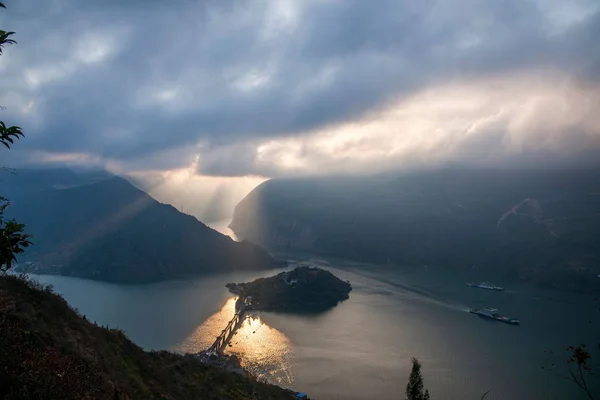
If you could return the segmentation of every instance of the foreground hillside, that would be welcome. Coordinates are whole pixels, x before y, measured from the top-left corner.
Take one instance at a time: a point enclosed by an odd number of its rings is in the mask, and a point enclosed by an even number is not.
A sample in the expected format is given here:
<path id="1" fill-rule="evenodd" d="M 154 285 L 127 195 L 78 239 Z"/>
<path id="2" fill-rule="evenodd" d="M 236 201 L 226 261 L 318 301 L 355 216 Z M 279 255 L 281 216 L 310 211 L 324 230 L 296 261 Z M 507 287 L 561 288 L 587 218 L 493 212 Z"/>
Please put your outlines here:
<path id="1" fill-rule="evenodd" d="M 5 185 L 13 203 L 9 211 L 21 222 L 25 223 L 27 232 L 33 236 L 34 246 L 19 258 L 24 271 L 46 274 L 56 274 L 115 282 L 132 283 L 157 281 L 204 273 L 238 270 L 254 270 L 272 268 L 277 264 L 264 249 L 250 243 L 239 243 L 207 226 L 192 216 L 181 213 L 172 206 L 160 203 L 122 178 L 113 176 L 84 180 L 63 172 L 50 175 L 48 171 L 29 172 L 22 181 L 15 179 L 15 184 Z M 48 184 L 55 180 L 63 184 Z M 42 174 L 40 179 L 33 179 Z"/>
<path id="2" fill-rule="evenodd" d="M 257 382 L 252 379 L 202 364 L 192 356 L 181 356 L 166 352 L 146 352 L 131 342 L 121 331 L 99 327 L 80 316 L 68 306 L 64 299 L 45 288 L 13 276 L 0 276 L 0 399 L 58 399 L 62 400 L 103 399 L 212 399 L 216 400 L 237 399 L 289 399 L 294 397 L 279 387 Z"/>
<path id="3" fill-rule="evenodd" d="M 548 286 L 581 290 L 597 290 L 600 286 L 600 240 L 600 171 L 567 170 L 547 171 L 530 171 L 508 170 L 500 171 L 446 170 L 409 174 L 399 177 L 385 176 L 362 178 L 325 178 L 274 180 L 263 183 L 237 205 L 231 225 L 232 230 L 240 237 L 271 249 L 282 248 L 302 250 L 323 255 L 343 257 L 368 262 L 420 266 L 424 265 L 473 271 L 474 279 L 487 279 L 492 273 L 508 278 L 532 280 Z"/>

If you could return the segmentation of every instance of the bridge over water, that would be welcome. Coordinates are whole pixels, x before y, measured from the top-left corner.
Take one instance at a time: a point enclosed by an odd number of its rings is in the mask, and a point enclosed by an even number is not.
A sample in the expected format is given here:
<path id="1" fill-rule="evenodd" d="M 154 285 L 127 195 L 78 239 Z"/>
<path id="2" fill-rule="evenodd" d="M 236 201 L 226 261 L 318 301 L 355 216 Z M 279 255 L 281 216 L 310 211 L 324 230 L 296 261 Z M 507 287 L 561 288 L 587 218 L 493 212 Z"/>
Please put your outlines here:
<path id="1" fill-rule="evenodd" d="M 223 352 L 223 351 L 237 330 L 242 324 L 244 320 L 244 313 L 248 310 L 250 305 L 248 300 L 240 298 L 237 299 L 235 308 L 236 310 L 234 315 L 225 328 L 210 347 L 206 351 L 206 353 L 216 352 L 219 353 Z"/>
<path id="2" fill-rule="evenodd" d="M 247 298 L 239 297 L 236 301 L 235 310 L 236 310 L 234 315 L 225 328 L 208 349 L 198 354 L 204 357 L 212 356 L 212 354 L 217 353 L 219 358 L 224 358 L 223 351 L 237 330 L 242 324 L 244 321 L 244 314 L 251 309 L 251 301 Z M 298 392 L 288 389 L 283 389 L 291 394 L 294 399 L 301 399 L 310 400 L 306 393 Z M 226 364 L 221 364 L 220 366 L 224 366 Z"/>

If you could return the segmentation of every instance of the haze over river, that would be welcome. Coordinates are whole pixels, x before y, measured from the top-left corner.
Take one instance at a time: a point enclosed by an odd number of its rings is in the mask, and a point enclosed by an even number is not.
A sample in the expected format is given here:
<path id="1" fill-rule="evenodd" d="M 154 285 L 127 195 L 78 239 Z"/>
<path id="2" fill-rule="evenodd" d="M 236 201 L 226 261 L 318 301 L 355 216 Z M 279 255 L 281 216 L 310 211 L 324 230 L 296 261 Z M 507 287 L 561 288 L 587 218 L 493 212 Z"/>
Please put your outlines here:
<path id="1" fill-rule="evenodd" d="M 262 312 L 252 314 L 231 341 L 229 351 L 240 355 L 245 366 L 254 373 L 280 385 L 304 391 L 318 400 L 333 399 L 403 399 L 412 355 L 422 361 L 426 387 L 430 390 L 432 399 L 479 399 L 484 392 L 491 390 L 485 399 L 583 399 L 573 385 L 540 368 L 555 361 L 566 374 L 564 347 L 568 344 L 597 343 L 600 331 L 599 312 L 592 296 L 544 290 L 523 283 L 493 282 L 508 287 L 505 292 L 493 292 L 465 287 L 465 277 L 425 267 L 396 269 L 376 266 L 310 259 L 302 262 L 327 268 L 340 278 L 349 280 L 354 285 L 349 299 L 326 313 L 315 315 L 291 315 Z M 261 276 L 270 276 L 280 271 L 220 275 L 186 281 L 134 286 L 117 285 L 58 276 L 37 276 L 38 280 L 50 284 L 84 315 L 100 324 L 123 329 L 133 341 L 147 349 L 165 349 L 188 352 L 197 352 L 209 346 L 233 314 L 233 299 L 224 286 L 227 282 L 242 282 Z M 520 318 L 522 325 L 517 327 L 486 320 L 466 312 L 470 307 L 495 306 L 503 314 Z M 545 354 L 544 349 L 554 349 L 558 354 L 553 357 Z"/>

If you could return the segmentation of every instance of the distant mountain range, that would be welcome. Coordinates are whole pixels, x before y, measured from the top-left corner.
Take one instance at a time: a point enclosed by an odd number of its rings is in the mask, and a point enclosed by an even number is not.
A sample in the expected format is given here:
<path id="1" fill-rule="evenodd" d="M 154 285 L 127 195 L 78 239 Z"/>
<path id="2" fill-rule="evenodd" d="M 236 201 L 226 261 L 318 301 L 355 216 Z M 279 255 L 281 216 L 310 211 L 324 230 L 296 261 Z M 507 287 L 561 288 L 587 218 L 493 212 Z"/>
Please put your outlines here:
<path id="1" fill-rule="evenodd" d="M 484 279 L 495 276 L 534 281 L 547 286 L 580 290 L 598 290 L 600 286 L 600 195 L 600 170 L 472 170 L 448 169 L 393 176 L 316 178 L 304 179 L 274 179 L 261 184 L 237 205 L 230 228 L 240 237 L 271 249 L 291 249 L 370 262 L 422 267 L 426 265 L 472 272 L 473 277 Z"/>
<path id="2" fill-rule="evenodd" d="M 122 178 L 104 172 L 78 173 L 68 170 L 57 169 L 53 170 L 19 170 L 16 175 L 5 174 L 0 185 L 0 192 L 12 201 L 8 213 L 27 225 L 25 230 L 33 236 L 34 246 L 18 259 L 21 270 L 39 273 L 66 275 L 113 282 L 134 283 L 159 281 L 199 274 L 238 270 L 263 269 L 274 267 L 276 263 L 264 249 L 247 242 L 238 243 L 210 228 L 192 216 L 181 213 L 172 206 L 160 203 Z"/>

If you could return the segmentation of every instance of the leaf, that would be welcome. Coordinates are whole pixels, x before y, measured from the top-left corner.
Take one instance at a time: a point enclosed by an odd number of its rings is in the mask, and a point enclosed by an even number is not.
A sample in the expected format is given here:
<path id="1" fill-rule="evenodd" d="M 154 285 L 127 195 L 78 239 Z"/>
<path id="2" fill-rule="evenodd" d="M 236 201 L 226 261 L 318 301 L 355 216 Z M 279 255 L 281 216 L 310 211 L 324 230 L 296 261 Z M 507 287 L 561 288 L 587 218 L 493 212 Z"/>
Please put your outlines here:
<path id="1" fill-rule="evenodd" d="M 15 139 L 19 139 L 25 136 L 24 135 L 20 127 L 16 126 L 6 127 L 5 123 L 0 120 L 0 142 L 9 149 L 11 144 L 14 144 Z"/>
<path id="2" fill-rule="evenodd" d="M 1 30 L 0 31 L 0 54 L 2 54 L 2 50 L 3 45 L 8 44 L 14 44 L 18 43 L 14 40 L 9 38 L 16 33 L 14 32 L 8 32 Z"/>

